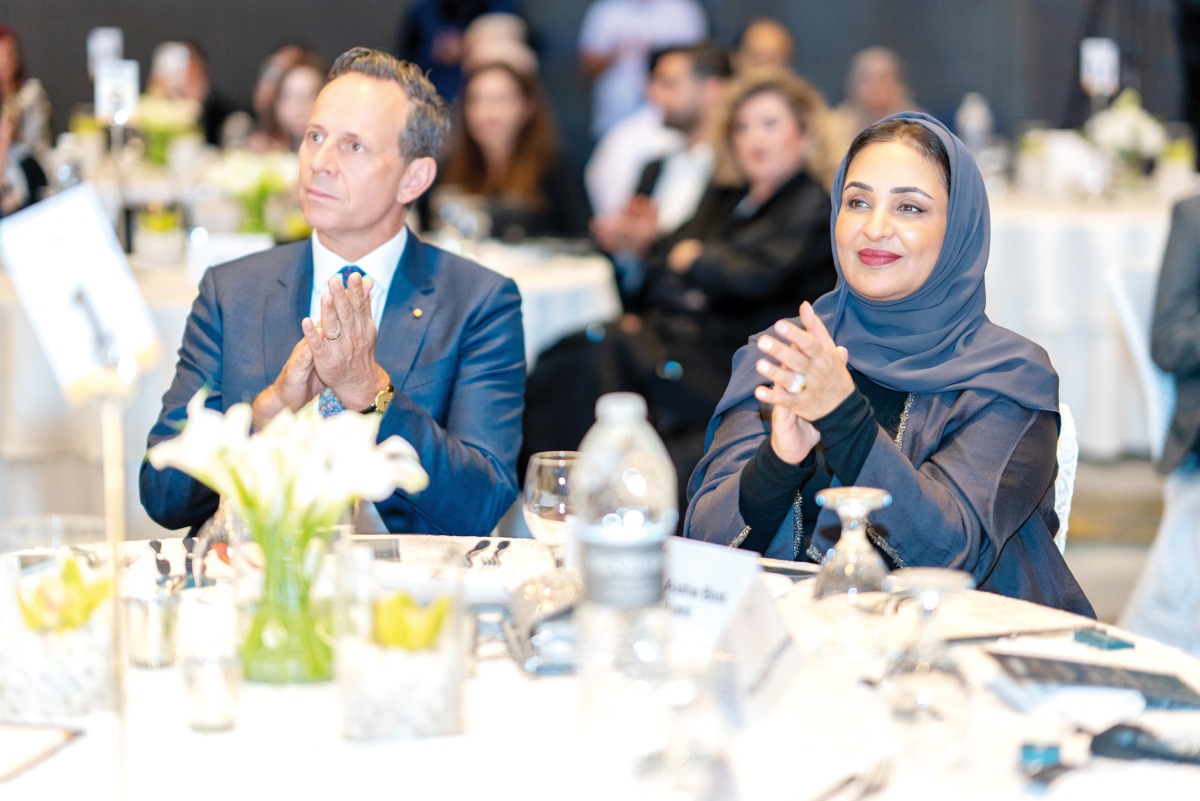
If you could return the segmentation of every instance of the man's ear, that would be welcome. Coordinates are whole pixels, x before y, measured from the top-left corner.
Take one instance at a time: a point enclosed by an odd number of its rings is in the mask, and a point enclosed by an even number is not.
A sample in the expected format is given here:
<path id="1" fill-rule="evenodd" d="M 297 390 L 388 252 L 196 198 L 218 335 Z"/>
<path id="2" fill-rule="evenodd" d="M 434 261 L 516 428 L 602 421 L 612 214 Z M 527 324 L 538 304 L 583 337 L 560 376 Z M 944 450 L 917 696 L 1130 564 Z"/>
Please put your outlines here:
<path id="1" fill-rule="evenodd" d="M 436 176 L 437 168 L 436 161 L 429 157 L 421 157 L 413 160 L 406 166 L 398 189 L 397 200 L 404 205 L 409 205 L 422 195 L 432 184 Z"/>

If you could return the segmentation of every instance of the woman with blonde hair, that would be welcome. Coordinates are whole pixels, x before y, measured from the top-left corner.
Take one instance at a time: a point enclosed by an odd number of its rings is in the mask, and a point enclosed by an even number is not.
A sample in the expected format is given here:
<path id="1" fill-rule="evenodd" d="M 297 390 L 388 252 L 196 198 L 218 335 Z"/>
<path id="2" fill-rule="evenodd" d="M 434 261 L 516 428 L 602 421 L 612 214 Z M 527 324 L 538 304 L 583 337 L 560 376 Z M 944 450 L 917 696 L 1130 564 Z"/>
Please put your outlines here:
<path id="1" fill-rule="evenodd" d="M 647 398 L 651 419 L 671 453 L 681 478 L 686 477 L 702 454 L 704 428 L 729 379 L 732 356 L 748 337 L 794 308 L 794 296 L 813 300 L 834 287 L 835 275 L 829 234 L 830 200 L 824 186 L 826 171 L 822 132 L 826 106 L 816 89 L 790 72 L 776 70 L 749 74 L 732 85 L 717 123 L 717 172 L 694 217 L 650 249 L 646 283 L 633 311 L 599 337 L 595 330 L 568 338 L 541 357 L 527 384 L 526 452 L 575 447 L 590 423 L 595 398 L 606 391 L 635 391 Z"/>

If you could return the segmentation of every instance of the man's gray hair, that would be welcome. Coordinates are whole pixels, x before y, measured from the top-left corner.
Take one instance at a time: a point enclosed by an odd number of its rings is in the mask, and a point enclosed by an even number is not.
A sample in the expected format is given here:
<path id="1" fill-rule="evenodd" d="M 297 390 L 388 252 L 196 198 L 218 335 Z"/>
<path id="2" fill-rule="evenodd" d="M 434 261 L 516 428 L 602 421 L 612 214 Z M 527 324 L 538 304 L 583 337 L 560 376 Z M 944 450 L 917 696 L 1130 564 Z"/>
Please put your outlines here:
<path id="1" fill-rule="evenodd" d="M 425 76 L 416 65 L 399 59 L 383 51 L 357 46 L 345 52 L 336 59 L 328 75 L 329 82 L 346 74 L 355 73 L 382 80 L 392 80 L 400 85 L 409 101 L 409 111 L 400 139 L 400 152 L 407 161 L 423 157 L 436 158 L 449 129 L 449 115 L 445 103 Z"/>

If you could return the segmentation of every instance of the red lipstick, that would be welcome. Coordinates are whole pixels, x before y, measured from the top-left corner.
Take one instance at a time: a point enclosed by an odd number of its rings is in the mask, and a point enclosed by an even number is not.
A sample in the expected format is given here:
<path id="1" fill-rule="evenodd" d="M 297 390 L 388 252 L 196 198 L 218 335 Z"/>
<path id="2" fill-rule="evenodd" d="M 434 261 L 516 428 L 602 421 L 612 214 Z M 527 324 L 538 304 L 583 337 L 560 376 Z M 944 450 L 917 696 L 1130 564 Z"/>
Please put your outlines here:
<path id="1" fill-rule="evenodd" d="M 888 265 L 899 259 L 900 255 L 889 251 L 867 248 L 859 251 L 858 256 L 861 262 L 865 265 L 871 267 L 879 267 Z"/>

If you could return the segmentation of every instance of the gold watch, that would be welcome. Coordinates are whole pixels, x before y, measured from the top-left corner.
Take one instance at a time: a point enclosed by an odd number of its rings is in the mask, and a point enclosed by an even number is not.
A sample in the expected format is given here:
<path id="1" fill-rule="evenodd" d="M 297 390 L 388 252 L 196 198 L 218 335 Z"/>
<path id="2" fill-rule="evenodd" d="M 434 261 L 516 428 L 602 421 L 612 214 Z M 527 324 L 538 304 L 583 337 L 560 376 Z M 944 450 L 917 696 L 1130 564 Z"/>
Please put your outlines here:
<path id="1" fill-rule="evenodd" d="M 389 383 L 386 387 L 377 392 L 373 403 L 367 408 L 362 410 L 362 414 L 377 413 L 383 415 L 387 410 L 394 397 L 395 390 L 393 384 Z"/>

